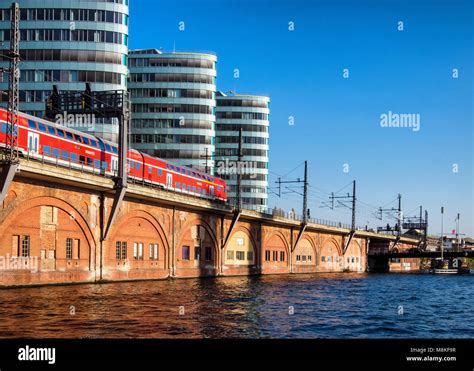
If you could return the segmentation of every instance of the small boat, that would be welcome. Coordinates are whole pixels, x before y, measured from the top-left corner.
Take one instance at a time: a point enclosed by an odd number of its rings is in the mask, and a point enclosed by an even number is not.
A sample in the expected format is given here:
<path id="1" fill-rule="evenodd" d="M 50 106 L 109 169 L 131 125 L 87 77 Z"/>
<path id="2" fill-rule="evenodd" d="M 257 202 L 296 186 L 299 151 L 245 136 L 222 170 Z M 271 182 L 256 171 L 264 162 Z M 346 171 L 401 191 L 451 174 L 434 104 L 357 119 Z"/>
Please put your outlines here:
<path id="1" fill-rule="evenodd" d="M 432 269 L 429 271 L 434 274 L 470 274 L 470 270 L 468 266 L 464 264 L 461 259 L 441 259 L 440 258 L 432 260 Z"/>

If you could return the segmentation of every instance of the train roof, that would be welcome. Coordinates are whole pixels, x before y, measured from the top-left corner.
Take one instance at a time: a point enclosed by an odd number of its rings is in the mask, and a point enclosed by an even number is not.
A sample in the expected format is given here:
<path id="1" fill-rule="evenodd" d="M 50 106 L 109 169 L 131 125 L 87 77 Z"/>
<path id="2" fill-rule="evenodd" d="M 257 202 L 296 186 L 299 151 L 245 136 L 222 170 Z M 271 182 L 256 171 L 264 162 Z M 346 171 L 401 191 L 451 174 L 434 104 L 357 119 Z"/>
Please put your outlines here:
<path id="1" fill-rule="evenodd" d="M 55 123 L 55 122 L 33 116 L 23 112 L 20 112 L 19 115 L 27 119 L 38 122 L 41 122 L 48 125 L 52 125 L 57 128 L 68 131 L 73 133 L 90 139 L 99 140 L 114 147 L 118 148 L 118 144 L 113 142 L 90 134 Z M 145 157 L 156 159 L 165 162 L 163 163 L 183 168 L 201 175 L 206 175 L 216 179 L 224 180 L 222 178 L 202 172 L 193 169 L 186 166 L 182 166 L 172 162 L 164 160 L 164 159 L 150 155 L 132 148 L 129 148 L 128 150 L 135 153 L 140 154 Z M 4 107 L 0 107 L 1 110 L 7 111 Z"/>

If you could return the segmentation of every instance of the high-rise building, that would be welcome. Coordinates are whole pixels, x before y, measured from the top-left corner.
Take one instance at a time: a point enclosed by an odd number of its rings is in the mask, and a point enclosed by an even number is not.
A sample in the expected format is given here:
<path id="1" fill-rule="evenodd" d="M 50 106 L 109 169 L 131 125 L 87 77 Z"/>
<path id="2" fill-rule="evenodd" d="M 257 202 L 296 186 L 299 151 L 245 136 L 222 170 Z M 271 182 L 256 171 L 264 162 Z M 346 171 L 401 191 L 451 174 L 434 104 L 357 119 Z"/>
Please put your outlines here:
<path id="1" fill-rule="evenodd" d="M 225 94 L 218 91 L 216 99 L 217 104 L 216 111 L 216 154 L 215 158 L 216 166 L 215 174 L 227 180 L 229 201 L 235 204 L 237 193 L 237 183 L 239 136 L 240 129 L 242 129 L 242 162 L 240 166 L 241 176 L 241 199 L 243 207 L 263 212 L 268 206 L 269 123 L 269 107 L 270 97 L 264 96 L 233 94 Z"/>
<path id="2" fill-rule="evenodd" d="M 136 149 L 158 157 L 172 161 L 180 165 L 189 166 L 204 171 L 212 172 L 213 165 L 215 129 L 216 79 L 216 55 L 186 52 L 165 53 L 155 49 L 130 51 L 129 65 L 130 69 L 129 89 L 132 105 L 131 145 Z"/>
<path id="3" fill-rule="evenodd" d="M 93 1 L 75 0 L 16 0 L 20 6 L 20 53 L 21 57 L 20 70 L 20 110 L 40 117 L 44 116 L 45 101 L 52 90 L 53 85 L 57 85 L 59 90 L 73 92 L 84 91 L 86 82 L 90 84 L 93 91 L 116 90 L 126 90 L 128 70 L 127 60 L 128 56 L 128 33 L 129 15 L 128 0 L 97 0 Z M 74 128 L 114 140 L 119 129 L 109 121 L 96 117 L 92 121 Z M 11 1 L 1 0 L 0 5 L 0 49 L 8 49 L 10 37 L 10 11 Z M 5 91 L 8 87 L 8 77 L 5 73 L 0 80 L 0 90 Z M 0 67 L 8 67 L 8 58 L 2 53 L 0 57 Z M 6 105 L 7 97 L 2 95 L 0 104 Z"/>

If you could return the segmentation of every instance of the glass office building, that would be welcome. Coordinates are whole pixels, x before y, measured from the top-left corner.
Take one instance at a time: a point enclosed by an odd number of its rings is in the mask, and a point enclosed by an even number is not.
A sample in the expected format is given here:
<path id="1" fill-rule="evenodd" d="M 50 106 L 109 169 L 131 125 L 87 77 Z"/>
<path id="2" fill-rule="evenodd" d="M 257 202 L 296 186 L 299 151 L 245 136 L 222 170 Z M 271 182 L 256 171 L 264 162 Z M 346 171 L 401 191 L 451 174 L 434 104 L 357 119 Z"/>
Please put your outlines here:
<path id="1" fill-rule="evenodd" d="M 212 54 L 181 52 L 163 53 L 160 49 L 130 51 L 129 65 L 130 69 L 129 88 L 132 105 L 131 145 L 136 149 L 152 155 L 203 171 L 212 172 L 214 164 L 213 158 L 215 150 L 216 67 L 217 57 Z"/>
<path id="2" fill-rule="evenodd" d="M 236 203 L 237 187 L 237 167 L 240 128 L 242 128 L 242 147 L 243 151 L 242 164 L 240 168 L 241 174 L 241 195 L 243 207 L 258 211 L 265 211 L 268 206 L 268 178 L 269 148 L 269 117 L 270 111 L 269 107 L 270 99 L 266 96 L 248 95 L 218 92 L 216 98 L 217 105 L 216 110 L 216 139 L 215 174 L 227 180 L 230 203 Z"/>
<path id="3" fill-rule="evenodd" d="M 45 110 L 45 101 L 51 92 L 53 85 L 57 85 L 60 91 L 85 91 L 85 83 L 90 83 L 93 91 L 116 90 L 126 90 L 128 70 L 128 33 L 129 15 L 128 0 L 98 0 L 94 1 L 82 0 L 17 0 L 20 6 L 21 17 L 20 24 L 20 53 L 21 57 L 20 70 L 20 110 L 42 118 Z M 99 117 L 95 117 L 86 125 L 75 127 L 75 129 L 83 130 L 115 141 L 118 128 L 113 122 L 105 121 Z M 9 49 L 10 31 L 10 11 L 11 1 L 0 1 L 0 49 Z M 5 73 L 0 81 L 0 90 L 8 90 L 8 77 Z M 8 67 L 8 60 L 3 53 L 0 59 L 0 67 Z M 7 96 L 2 96 L 1 105 L 6 106 Z"/>

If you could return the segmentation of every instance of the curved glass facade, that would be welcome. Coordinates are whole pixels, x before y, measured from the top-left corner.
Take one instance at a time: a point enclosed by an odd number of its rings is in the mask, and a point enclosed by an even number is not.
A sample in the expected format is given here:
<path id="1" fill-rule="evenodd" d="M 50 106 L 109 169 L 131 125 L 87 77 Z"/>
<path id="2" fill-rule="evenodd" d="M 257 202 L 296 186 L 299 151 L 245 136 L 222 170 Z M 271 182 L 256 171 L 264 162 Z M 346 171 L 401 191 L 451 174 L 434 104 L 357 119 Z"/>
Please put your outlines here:
<path id="1" fill-rule="evenodd" d="M 53 85 L 58 85 L 59 91 L 84 91 L 86 82 L 90 83 L 93 91 L 116 90 L 125 90 L 128 71 L 128 33 L 129 15 L 128 0 L 100 0 L 94 1 L 72 0 L 17 0 L 20 6 L 20 53 L 21 57 L 20 70 L 20 110 L 42 118 L 45 108 L 45 102 L 51 91 Z M 10 10 L 11 2 L 3 0 L 0 4 L 0 39 L 3 49 L 9 49 L 10 31 Z M 77 127 L 78 130 L 85 130 L 108 139 L 115 140 L 119 127 L 95 117 L 93 126 L 85 128 Z M 6 90 L 8 85 L 8 76 L 4 75 L 0 83 L 0 89 Z M 4 56 L 0 60 L 0 67 L 8 67 L 8 60 Z M 2 105 L 7 104 L 4 96 Z"/>
<path id="2" fill-rule="evenodd" d="M 242 175 L 241 190 L 242 203 L 245 208 L 261 211 L 266 210 L 268 203 L 269 119 L 269 97 L 249 95 L 228 95 L 218 92 L 216 99 L 217 104 L 216 111 L 216 139 L 215 174 L 227 180 L 228 186 L 229 201 L 235 204 L 237 189 L 237 166 L 239 142 L 239 131 L 242 127 L 243 156 L 240 170 Z"/>
<path id="3" fill-rule="evenodd" d="M 131 144 L 136 149 L 158 157 L 201 170 L 206 172 L 206 154 L 208 159 L 208 172 L 212 172 L 213 164 L 215 130 L 216 56 L 211 54 L 189 53 L 163 53 L 158 50 L 144 50 L 130 51 L 129 64 L 130 68 L 129 89 L 132 102 L 132 113 Z"/>

